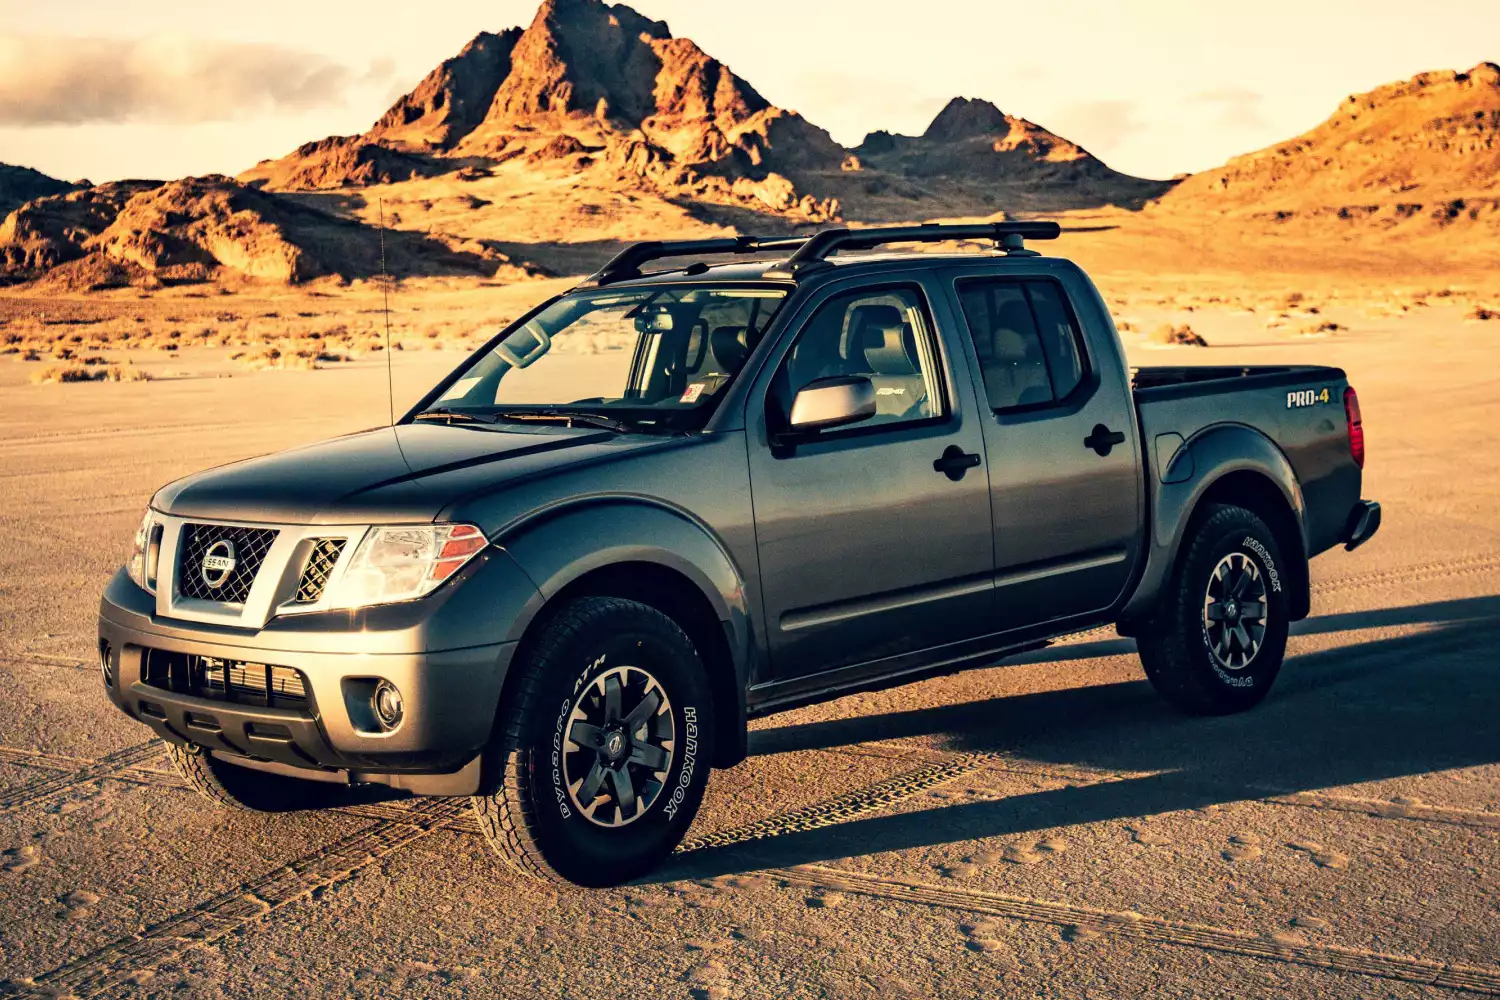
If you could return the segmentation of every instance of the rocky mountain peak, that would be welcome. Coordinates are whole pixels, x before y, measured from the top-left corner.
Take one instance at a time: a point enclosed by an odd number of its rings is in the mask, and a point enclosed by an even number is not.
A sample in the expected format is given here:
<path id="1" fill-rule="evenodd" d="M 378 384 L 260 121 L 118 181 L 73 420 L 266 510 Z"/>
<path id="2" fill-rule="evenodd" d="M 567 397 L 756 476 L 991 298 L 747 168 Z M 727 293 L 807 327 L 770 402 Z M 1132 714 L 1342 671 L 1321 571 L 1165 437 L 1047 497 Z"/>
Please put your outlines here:
<path id="1" fill-rule="evenodd" d="M 980 99 L 954 97 L 936 116 L 923 135 L 924 139 L 939 142 L 952 142 L 975 138 L 1007 134 L 1010 130 L 1010 120 L 993 103 Z"/>
<path id="2" fill-rule="evenodd" d="M 650 20 L 624 5 L 610 5 L 599 0 L 546 0 L 511 52 L 511 71 L 498 90 L 488 114 L 490 122 L 506 122 L 538 115 L 586 114 L 638 122 L 655 111 L 653 94 L 658 61 L 650 42 L 672 37 L 665 23 Z"/>
<path id="3" fill-rule="evenodd" d="M 369 133 L 369 138 L 417 148 L 449 146 L 484 120 L 501 84 L 511 72 L 513 52 L 522 35 L 522 28 L 513 28 L 500 33 L 481 32 L 456 56 L 444 61 L 379 119 Z"/>

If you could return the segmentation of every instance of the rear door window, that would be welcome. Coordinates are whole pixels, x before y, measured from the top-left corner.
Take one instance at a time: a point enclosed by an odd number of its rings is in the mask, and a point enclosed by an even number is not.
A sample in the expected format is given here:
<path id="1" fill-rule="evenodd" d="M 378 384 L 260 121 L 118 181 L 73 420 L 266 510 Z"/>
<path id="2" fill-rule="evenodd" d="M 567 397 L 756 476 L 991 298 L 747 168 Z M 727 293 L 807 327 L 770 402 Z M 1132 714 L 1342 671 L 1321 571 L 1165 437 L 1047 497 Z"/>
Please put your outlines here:
<path id="1" fill-rule="evenodd" d="M 963 282 L 959 287 L 959 298 L 977 353 L 989 406 L 997 412 L 1050 405 L 1066 400 L 1083 381 L 1085 362 L 1077 326 L 1056 282 L 1043 279 L 983 279 Z"/>

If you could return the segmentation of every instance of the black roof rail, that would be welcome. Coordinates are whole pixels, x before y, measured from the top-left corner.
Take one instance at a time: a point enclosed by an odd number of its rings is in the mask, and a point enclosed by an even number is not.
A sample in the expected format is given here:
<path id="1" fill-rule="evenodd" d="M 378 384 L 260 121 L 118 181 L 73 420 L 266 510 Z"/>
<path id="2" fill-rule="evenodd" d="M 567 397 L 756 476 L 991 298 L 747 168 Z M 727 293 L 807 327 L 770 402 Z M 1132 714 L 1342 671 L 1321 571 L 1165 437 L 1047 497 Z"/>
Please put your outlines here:
<path id="1" fill-rule="evenodd" d="M 671 241 L 649 241 L 632 244 L 621 251 L 602 268 L 581 283 L 579 287 L 598 287 L 614 282 L 641 277 L 640 265 L 662 258 L 691 255 L 744 254 L 802 246 L 810 238 L 806 236 L 770 237 L 739 236 L 730 238 Z"/>
<path id="2" fill-rule="evenodd" d="M 1010 255 L 1037 255 L 1024 247 L 1024 240 L 1057 239 L 1062 231 L 1060 225 L 1052 221 L 1031 221 L 970 224 L 936 224 L 858 229 L 839 228 L 821 231 L 806 241 L 787 261 L 769 268 L 763 276 L 769 278 L 796 278 L 798 274 L 826 263 L 826 258 L 838 250 L 870 249 L 887 243 L 906 242 L 939 242 L 957 240 L 992 239 Z"/>

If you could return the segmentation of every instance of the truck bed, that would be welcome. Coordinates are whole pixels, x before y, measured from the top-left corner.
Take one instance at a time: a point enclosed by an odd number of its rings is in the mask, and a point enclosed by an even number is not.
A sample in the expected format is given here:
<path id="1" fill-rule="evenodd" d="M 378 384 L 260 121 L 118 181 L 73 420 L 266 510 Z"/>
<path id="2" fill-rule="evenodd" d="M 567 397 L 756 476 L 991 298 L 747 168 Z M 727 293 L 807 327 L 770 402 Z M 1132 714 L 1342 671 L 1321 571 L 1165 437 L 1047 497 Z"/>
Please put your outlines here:
<path id="1" fill-rule="evenodd" d="M 1331 384 L 1345 379 L 1345 373 L 1340 369 L 1324 366 L 1288 365 L 1284 366 L 1155 366 L 1131 368 L 1132 387 L 1139 402 L 1187 398 L 1243 390 L 1298 385 L 1311 381 L 1320 380 Z"/>
<path id="2" fill-rule="evenodd" d="M 1192 467 L 1171 466 L 1184 447 L 1197 449 L 1197 442 L 1227 427 L 1268 437 L 1291 465 L 1303 491 L 1310 555 L 1337 544 L 1350 508 L 1359 500 L 1360 471 L 1350 457 L 1343 397 L 1348 381 L 1343 370 L 1325 366 L 1142 367 L 1132 371 L 1132 384 L 1140 425 L 1148 487 L 1153 494 Z"/>

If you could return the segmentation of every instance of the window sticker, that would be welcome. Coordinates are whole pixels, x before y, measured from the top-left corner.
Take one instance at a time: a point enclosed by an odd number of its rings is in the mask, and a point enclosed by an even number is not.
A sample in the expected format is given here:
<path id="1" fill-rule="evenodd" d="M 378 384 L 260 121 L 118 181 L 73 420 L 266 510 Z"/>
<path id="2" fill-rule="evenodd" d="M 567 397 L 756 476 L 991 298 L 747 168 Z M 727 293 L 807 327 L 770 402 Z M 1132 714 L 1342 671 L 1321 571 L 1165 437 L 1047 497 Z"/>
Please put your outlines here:
<path id="1" fill-rule="evenodd" d="M 479 382 L 481 381 L 481 377 L 471 377 L 458 380 L 440 398 L 440 400 L 447 400 L 464 396 Z"/>
<path id="2" fill-rule="evenodd" d="M 700 398 L 706 387 L 706 383 L 696 382 L 688 385 L 680 398 L 679 402 L 686 403 L 691 403 L 695 402 Z"/>

